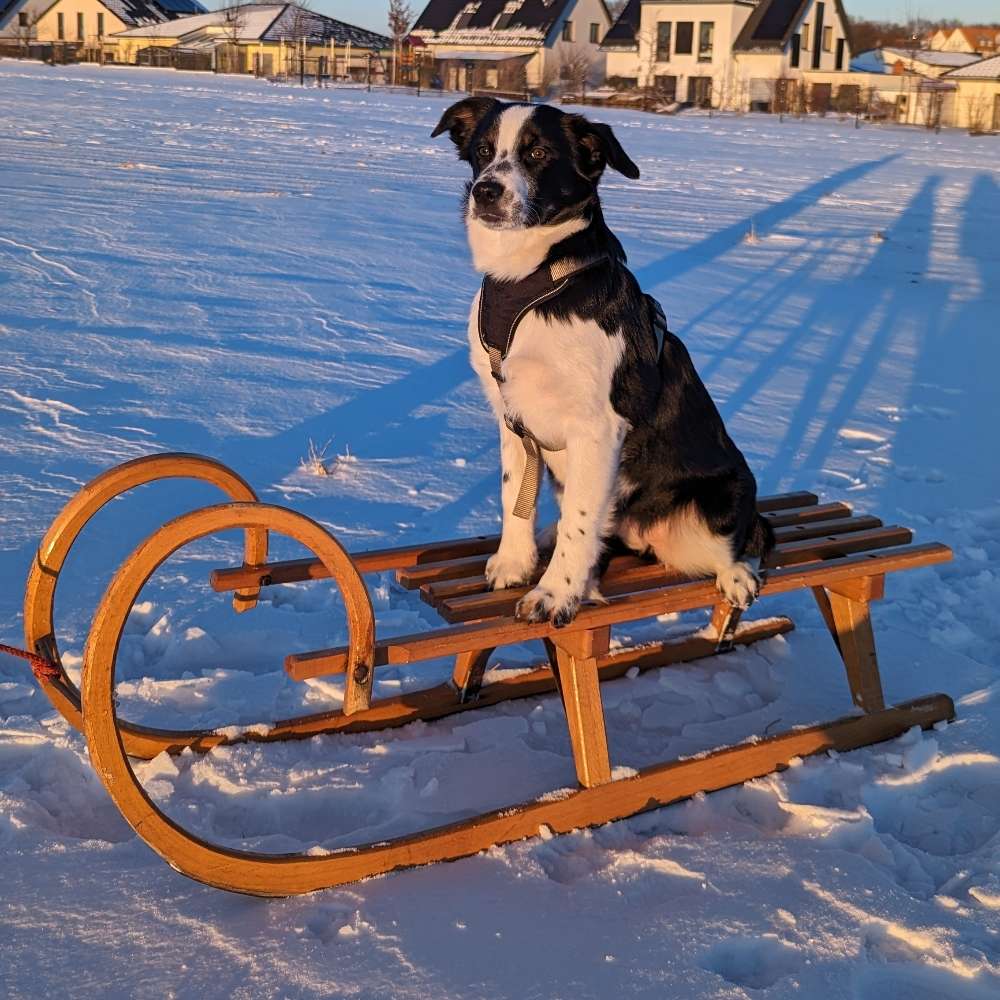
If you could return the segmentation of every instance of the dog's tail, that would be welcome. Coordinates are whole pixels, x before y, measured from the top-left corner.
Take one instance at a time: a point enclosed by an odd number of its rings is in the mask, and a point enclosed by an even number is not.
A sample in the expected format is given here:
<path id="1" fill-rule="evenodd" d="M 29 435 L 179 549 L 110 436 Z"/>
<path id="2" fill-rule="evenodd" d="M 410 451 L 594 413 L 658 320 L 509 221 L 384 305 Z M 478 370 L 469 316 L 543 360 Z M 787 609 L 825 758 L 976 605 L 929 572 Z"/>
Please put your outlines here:
<path id="1" fill-rule="evenodd" d="M 762 564 L 766 561 L 776 544 L 776 540 L 773 528 L 767 519 L 758 513 L 755 513 L 748 537 L 745 551 L 746 555 L 759 558 Z"/>

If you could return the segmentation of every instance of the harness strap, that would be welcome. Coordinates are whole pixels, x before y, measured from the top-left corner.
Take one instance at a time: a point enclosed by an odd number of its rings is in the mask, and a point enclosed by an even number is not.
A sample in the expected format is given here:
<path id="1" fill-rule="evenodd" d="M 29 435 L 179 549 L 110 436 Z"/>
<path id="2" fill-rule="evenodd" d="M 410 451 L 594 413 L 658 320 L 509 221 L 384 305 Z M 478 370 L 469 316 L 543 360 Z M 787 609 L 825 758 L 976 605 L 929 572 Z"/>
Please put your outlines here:
<path id="1" fill-rule="evenodd" d="M 561 293 L 571 278 L 607 259 L 606 253 L 591 258 L 562 260 L 550 265 L 546 278 L 551 285 L 532 298 L 518 312 L 506 332 L 504 350 L 489 342 L 483 324 L 485 301 L 485 295 L 481 297 L 479 323 L 480 339 L 487 353 L 492 375 L 498 384 L 503 383 L 502 365 L 521 320 L 531 309 Z M 505 416 L 506 427 L 520 439 L 525 451 L 525 468 L 513 512 L 514 516 L 523 519 L 530 519 L 535 511 L 543 473 L 542 444 L 520 421 L 512 418 L 508 412 Z"/>
<path id="2" fill-rule="evenodd" d="M 505 414 L 505 422 L 508 428 L 519 437 L 524 448 L 526 464 L 513 513 L 518 518 L 527 519 L 531 517 L 536 505 L 542 477 L 542 465 L 541 448 L 538 442 L 519 421 L 515 422 L 509 414 Z M 487 346 L 492 375 L 499 382 L 503 381 L 501 370 L 503 355 L 496 347 Z"/>

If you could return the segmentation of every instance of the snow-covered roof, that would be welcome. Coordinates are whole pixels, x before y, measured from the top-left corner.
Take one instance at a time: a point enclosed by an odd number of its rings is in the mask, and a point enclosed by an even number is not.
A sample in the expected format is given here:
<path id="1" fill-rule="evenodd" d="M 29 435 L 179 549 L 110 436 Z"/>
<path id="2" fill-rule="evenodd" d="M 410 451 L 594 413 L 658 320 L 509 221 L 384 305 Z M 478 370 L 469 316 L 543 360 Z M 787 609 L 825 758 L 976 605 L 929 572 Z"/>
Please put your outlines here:
<path id="1" fill-rule="evenodd" d="M 148 37 L 177 39 L 194 32 L 213 27 L 228 27 L 231 23 L 239 40 L 251 41 L 258 40 L 284 9 L 283 4 L 254 4 L 226 10 L 214 11 L 205 14 L 183 17 L 164 23 L 143 26 L 118 33 L 115 37 Z"/>
<path id="2" fill-rule="evenodd" d="M 541 46 L 553 27 L 561 18 L 570 0 L 479 0 L 475 3 L 464 0 L 430 0 L 413 26 L 412 34 L 438 43 L 474 46 L 505 47 L 520 45 Z"/>
<path id="3" fill-rule="evenodd" d="M 391 47 L 391 40 L 387 37 L 291 4 L 275 4 L 260 3 L 246 5 L 178 19 L 164 23 L 148 25 L 117 33 L 116 38 L 138 37 L 182 40 L 190 35 L 215 29 L 242 42 L 272 42 L 303 38 L 321 42 L 333 41 L 340 45 L 350 43 L 360 48 L 380 51 Z"/>
<path id="4" fill-rule="evenodd" d="M 476 61 L 497 62 L 519 58 L 519 55 L 504 51 L 486 51 L 478 50 L 438 50 L 438 58 L 443 59 L 461 61 Z"/>
<path id="5" fill-rule="evenodd" d="M 851 60 L 851 69 L 855 71 L 877 73 L 891 73 L 894 65 L 899 61 L 937 67 L 962 67 L 979 61 L 979 57 L 971 53 L 953 52 L 946 52 L 934 50 L 911 50 L 895 47 L 885 47 L 866 51 L 859 54 Z"/>
<path id="6" fill-rule="evenodd" d="M 101 4 L 127 26 L 132 27 L 155 25 L 165 22 L 184 14 L 204 14 L 206 9 L 198 0 L 100 0 Z M 0 0 L 0 24 L 11 13 L 24 5 L 25 0 Z M 44 4 L 42 10 L 49 5 Z"/>
<path id="7" fill-rule="evenodd" d="M 955 78 L 1000 80 L 1000 54 L 949 72 L 945 75 L 949 78 Z"/>
<path id="8" fill-rule="evenodd" d="M 929 65 L 959 67 L 976 61 L 980 58 L 973 53 L 955 52 L 948 52 L 933 50 L 910 50 L 888 46 L 884 51 L 902 59 L 909 59 Z"/>

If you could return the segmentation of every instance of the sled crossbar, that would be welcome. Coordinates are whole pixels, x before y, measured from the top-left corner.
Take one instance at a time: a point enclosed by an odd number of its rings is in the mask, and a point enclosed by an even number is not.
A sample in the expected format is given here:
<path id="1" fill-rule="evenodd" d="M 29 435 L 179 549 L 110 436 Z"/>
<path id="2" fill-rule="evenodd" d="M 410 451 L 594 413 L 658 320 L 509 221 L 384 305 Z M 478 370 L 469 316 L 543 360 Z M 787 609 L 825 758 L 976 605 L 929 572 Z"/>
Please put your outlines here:
<path id="1" fill-rule="evenodd" d="M 683 664 L 782 635 L 794 628 L 788 617 L 747 618 L 721 597 L 712 579 L 688 580 L 646 559 L 624 554 L 608 560 L 600 581 L 607 603 L 585 605 L 566 628 L 517 620 L 512 614 L 525 587 L 492 592 L 485 577 L 486 562 L 499 540 L 488 536 L 412 544 L 351 556 L 321 524 L 286 508 L 261 503 L 244 479 L 214 460 L 192 455 L 163 454 L 137 459 L 101 474 L 69 501 L 42 541 L 29 576 L 25 600 L 25 646 L 53 667 L 37 681 L 68 722 L 86 734 L 90 760 L 121 813 L 145 841 L 181 873 L 220 888 L 260 895 L 285 895 L 325 888 L 413 865 L 453 859 L 536 834 L 543 823 L 557 833 L 610 821 L 767 774 L 804 755 L 859 747 L 898 736 L 915 724 L 926 728 L 954 718 L 954 705 L 946 694 L 934 694 L 891 707 L 884 702 L 870 607 L 883 596 L 887 574 L 945 563 L 952 555 L 944 544 L 914 544 L 910 530 L 803 492 L 760 498 L 759 509 L 775 530 L 776 546 L 766 562 L 760 604 L 781 593 L 810 589 L 842 663 L 856 714 L 647 768 L 630 777 L 615 777 L 605 729 L 601 684 L 634 672 Z M 556 691 L 564 709 L 578 788 L 405 837 L 333 852 L 275 856 L 213 845 L 188 832 L 160 811 L 141 786 L 128 759 L 235 744 L 375 731 Z M 136 725 L 118 716 L 115 699 L 116 654 L 133 605 L 147 582 L 172 555 L 191 542 L 231 529 L 243 532 L 244 566 L 214 570 L 211 587 L 232 594 L 236 611 L 251 611 L 266 586 L 331 578 L 342 595 L 349 643 L 286 657 L 286 671 L 297 681 L 332 674 L 343 678 L 343 704 L 323 712 L 242 729 L 168 730 Z M 107 502 L 143 483 L 182 478 L 211 483 L 228 501 L 181 515 L 148 536 L 118 569 L 98 606 L 84 653 L 80 691 L 61 663 L 53 619 L 56 585 L 67 556 L 85 525 Z M 363 574 L 391 571 L 450 624 L 417 634 L 376 640 L 375 614 Z M 453 657 L 452 680 L 391 697 L 378 697 L 374 682 L 379 668 L 446 657 Z M 612 628 L 664 614 L 709 609 L 706 623 L 686 633 L 628 648 L 612 642 Z M 488 670 L 496 648 L 541 639 L 541 660 L 528 668 Z M 269 539 L 274 532 L 302 544 L 312 556 L 287 562 L 268 562 Z"/>

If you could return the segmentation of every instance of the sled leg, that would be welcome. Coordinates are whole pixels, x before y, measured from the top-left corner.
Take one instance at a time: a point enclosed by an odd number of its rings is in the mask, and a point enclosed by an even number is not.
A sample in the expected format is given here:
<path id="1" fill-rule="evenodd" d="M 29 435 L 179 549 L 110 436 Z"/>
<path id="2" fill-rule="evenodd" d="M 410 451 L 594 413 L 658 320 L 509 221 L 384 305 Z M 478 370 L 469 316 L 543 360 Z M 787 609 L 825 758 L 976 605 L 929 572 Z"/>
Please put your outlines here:
<path id="1" fill-rule="evenodd" d="M 496 647 L 490 647 L 485 649 L 459 653 L 456 657 L 452 680 L 452 685 L 458 691 L 460 703 L 465 704 L 476 700 L 480 694 L 484 676 L 490 657 Z"/>
<path id="2" fill-rule="evenodd" d="M 605 628 L 554 640 L 560 691 L 566 715 L 578 780 L 581 786 L 586 788 L 611 782 L 611 772 L 597 664 L 597 656 L 607 651 L 610 629 Z"/>
<path id="3" fill-rule="evenodd" d="M 724 600 L 715 605 L 711 622 L 717 641 L 716 653 L 732 652 L 735 646 L 735 635 L 743 613 L 741 609 L 734 606 L 727 601 Z"/>
<path id="4" fill-rule="evenodd" d="M 882 595 L 882 579 L 876 578 L 824 588 L 825 602 L 817 596 L 821 609 L 834 637 L 845 666 L 848 681 L 854 703 L 868 713 L 884 709 L 885 705 L 870 614 L 870 601 Z"/>

